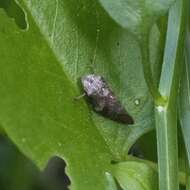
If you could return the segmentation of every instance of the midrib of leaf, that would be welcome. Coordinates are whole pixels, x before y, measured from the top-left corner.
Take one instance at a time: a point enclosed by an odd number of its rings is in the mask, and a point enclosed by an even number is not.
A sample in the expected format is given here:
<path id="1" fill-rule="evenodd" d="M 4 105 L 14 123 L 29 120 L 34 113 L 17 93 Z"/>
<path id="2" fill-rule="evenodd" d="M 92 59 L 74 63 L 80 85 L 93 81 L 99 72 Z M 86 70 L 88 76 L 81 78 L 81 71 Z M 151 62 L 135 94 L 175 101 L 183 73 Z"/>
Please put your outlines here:
<path id="1" fill-rule="evenodd" d="M 175 4 L 170 10 L 169 15 L 167 35 L 165 48 L 163 65 L 159 87 L 160 92 L 162 96 L 166 98 L 167 102 L 164 106 L 162 105 L 155 107 L 156 127 L 157 132 L 158 154 L 159 180 L 159 190 L 179 190 L 178 177 L 178 163 L 177 140 L 177 124 L 176 99 L 178 91 L 179 86 L 180 64 L 180 60 L 183 56 L 184 38 L 184 21 L 186 1 L 179 0 Z"/>

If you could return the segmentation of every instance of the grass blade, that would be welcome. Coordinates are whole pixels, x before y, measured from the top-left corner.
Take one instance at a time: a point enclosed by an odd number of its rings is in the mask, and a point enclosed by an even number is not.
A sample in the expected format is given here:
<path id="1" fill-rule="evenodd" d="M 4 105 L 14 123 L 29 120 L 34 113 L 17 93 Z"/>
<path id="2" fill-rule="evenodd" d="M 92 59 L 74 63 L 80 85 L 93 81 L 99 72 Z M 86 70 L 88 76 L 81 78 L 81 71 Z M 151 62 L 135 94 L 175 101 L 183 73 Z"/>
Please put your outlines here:
<path id="1" fill-rule="evenodd" d="M 159 186 L 159 190 L 179 190 L 178 175 L 178 162 L 177 139 L 177 110 L 176 99 L 179 85 L 180 65 L 180 58 L 182 58 L 183 52 L 184 42 L 184 18 L 184 13 L 185 1 L 178 0 L 175 4 L 171 9 L 169 13 L 168 27 L 166 41 L 163 65 L 159 87 L 160 92 L 162 96 L 166 98 L 167 101 L 165 105 L 156 106 L 155 110 L 156 124 L 157 136 L 158 152 Z"/>

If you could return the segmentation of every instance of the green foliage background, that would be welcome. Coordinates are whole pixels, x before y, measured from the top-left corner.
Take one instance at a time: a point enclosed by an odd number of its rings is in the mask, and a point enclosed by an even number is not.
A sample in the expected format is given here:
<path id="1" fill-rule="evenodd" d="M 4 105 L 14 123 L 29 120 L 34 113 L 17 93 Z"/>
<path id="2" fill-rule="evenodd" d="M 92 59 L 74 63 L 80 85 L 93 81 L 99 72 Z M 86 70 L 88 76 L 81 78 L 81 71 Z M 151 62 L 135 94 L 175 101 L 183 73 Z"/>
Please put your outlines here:
<path id="1" fill-rule="evenodd" d="M 42 170 L 46 165 L 49 159 L 54 156 L 64 159 L 67 165 L 66 172 L 70 179 L 71 183 L 70 189 L 87 189 L 91 190 L 118 189 L 118 185 L 125 190 L 132 186 L 134 190 L 145 189 L 149 190 L 157 188 L 157 166 L 149 161 L 128 157 L 128 152 L 132 145 L 141 137 L 140 142 L 144 143 L 142 150 L 146 153 L 156 141 L 156 137 L 151 135 L 143 138 L 143 135 L 155 128 L 154 99 L 151 95 L 151 89 L 155 90 L 160 78 L 164 47 L 167 17 L 167 13 L 174 0 L 160 1 L 138 1 L 126 0 L 112 1 L 102 0 L 98 1 L 82 0 L 53 0 L 20 0 L 16 1 L 10 0 L 0 0 L 0 58 L 0 121 L 3 131 L 19 149 L 23 153 Z M 111 121 L 92 112 L 90 106 L 82 99 L 77 101 L 73 100 L 83 92 L 80 83 L 80 77 L 89 73 L 95 73 L 104 76 L 130 114 L 134 117 L 135 124 L 127 126 Z M 185 117 L 189 110 L 189 104 L 183 102 L 179 103 L 181 124 L 187 135 L 189 131 L 187 128 L 189 117 Z M 29 179 L 35 183 L 45 184 L 32 176 L 35 172 L 42 175 L 28 159 L 27 163 L 33 168 L 31 174 L 24 183 L 31 187 Z M 150 61 L 144 64 L 142 47 L 150 49 Z M 180 98 L 179 102 L 190 96 L 183 86 L 180 94 L 186 98 Z M 155 158 L 155 152 L 149 152 L 144 159 Z M 180 178 L 180 183 L 184 185 L 184 172 Z M 152 74 L 146 75 L 147 63 Z M 187 149 L 189 151 L 188 134 L 185 140 Z M 25 173 L 29 174 L 27 167 L 23 166 Z M 188 81 L 184 79 L 185 86 Z M 120 164 L 112 164 L 113 161 Z M 187 66 L 189 60 L 187 55 Z M 174 88 L 178 92 L 178 87 Z M 189 47 L 187 43 L 187 52 Z M 153 142 L 149 143 L 152 138 Z"/>

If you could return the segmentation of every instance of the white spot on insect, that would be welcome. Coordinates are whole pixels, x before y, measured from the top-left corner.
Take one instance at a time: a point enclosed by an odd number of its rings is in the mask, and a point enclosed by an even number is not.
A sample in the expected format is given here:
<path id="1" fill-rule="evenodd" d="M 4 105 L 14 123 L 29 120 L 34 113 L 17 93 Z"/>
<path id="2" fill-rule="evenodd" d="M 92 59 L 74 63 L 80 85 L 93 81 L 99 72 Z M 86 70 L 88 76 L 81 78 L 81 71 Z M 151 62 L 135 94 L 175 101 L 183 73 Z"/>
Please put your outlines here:
<path id="1" fill-rule="evenodd" d="M 108 96 L 110 92 L 108 89 L 104 88 L 102 88 L 103 94 L 104 96 Z M 110 97 L 112 97 L 111 95 Z"/>
<path id="2" fill-rule="evenodd" d="M 97 76 L 93 74 L 89 74 L 91 75 L 88 75 L 82 78 L 82 83 L 87 94 L 88 95 L 90 95 L 100 93 L 100 92 L 104 86 L 104 82 L 102 80 L 100 76 Z M 104 91 L 106 90 L 104 87 Z"/>

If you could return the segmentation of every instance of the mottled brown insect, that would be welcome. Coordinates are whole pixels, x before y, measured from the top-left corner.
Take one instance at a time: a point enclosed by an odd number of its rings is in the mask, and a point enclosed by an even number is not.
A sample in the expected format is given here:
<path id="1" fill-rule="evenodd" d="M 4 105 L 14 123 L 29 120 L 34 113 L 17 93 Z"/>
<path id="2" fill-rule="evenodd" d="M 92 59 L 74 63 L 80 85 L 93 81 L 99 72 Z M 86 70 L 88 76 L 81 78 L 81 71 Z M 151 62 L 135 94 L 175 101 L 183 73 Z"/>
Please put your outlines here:
<path id="1" fill-rule="evenodd" d="M 122 106 L 120 102 L 114 94 L 106 82 L 103 77 L 102 77 L 98 75 L 90 74 L 81 78 L 81 81 L 85 92 L 93 106 L 93 109 L 98 113 L 115 121 L 126 124 L 134 124 L 134 121 L 132 117 L 127 113 L 126 109 Z"/>

